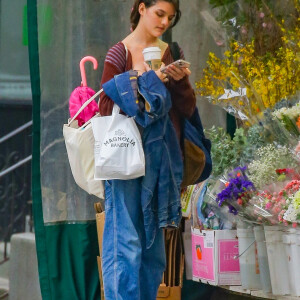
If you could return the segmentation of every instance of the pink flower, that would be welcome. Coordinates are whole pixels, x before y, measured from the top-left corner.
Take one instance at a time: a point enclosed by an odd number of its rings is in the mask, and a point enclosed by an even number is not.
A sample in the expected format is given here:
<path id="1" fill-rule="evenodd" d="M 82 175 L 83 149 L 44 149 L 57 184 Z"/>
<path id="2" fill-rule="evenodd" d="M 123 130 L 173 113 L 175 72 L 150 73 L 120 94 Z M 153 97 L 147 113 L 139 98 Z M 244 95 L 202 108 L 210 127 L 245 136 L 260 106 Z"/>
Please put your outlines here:
<path id="1" fill-rule="evenodd" d="M 267 27 L 267 25 L 264 21 L 264 23 L 262 23 L 262 27 L 265 28 Z"/>
<path id="2" fill-rule="evenodd" d="M 284 206 L 286 205 L 286 200 L 284 199 L 283 198 L 280 202 L 281 205 Z"/>
<path id="3" fill-rule="evenodd" d="M 295 221 L 292 225 L 293 228 L 296 228 L 297 227 L 297 223 Z"/>
<path id="4" fill-rule="evenodd" d="M 262 12 L 260 12 L 259 16 L 260 18 L 264 18 L 265 14 Z"/>
<path id="5" fill-rule="evenodd" d="M 274 210 L 276 214 L 279 214 L 281 210 L 281 208 L 279 207 L 275 207 Z"/>
<path id="6" fill-rule="evenodd" d="M 272 203 L 271 202 L 267 202 L 265 206 L 266 209 L 270 209 L 272 207 Z"/>

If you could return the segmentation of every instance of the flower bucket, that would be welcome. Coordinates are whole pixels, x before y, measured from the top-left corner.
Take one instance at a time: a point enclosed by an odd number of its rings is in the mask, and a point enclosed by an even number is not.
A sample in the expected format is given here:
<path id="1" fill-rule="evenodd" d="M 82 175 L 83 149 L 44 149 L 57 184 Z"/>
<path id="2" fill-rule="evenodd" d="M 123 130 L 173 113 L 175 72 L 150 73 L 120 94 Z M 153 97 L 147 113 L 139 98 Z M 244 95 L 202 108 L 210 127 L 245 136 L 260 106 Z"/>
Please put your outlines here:
<path id="1" fill-rule="evenodd" d="M 285 252 L 284 246 L 282 242 L 283 228 L 279 226 L 264 226 L 265 235 L 269 266 L 272 289 L 272 293 L 275 295 L 285 295 L 290 294 L 289 279 L 289 273 L 286 259 L 284 254 Z"/>
<path id="2" fill-rule="evenodd" d="M 285 234 L 283 234 L 282 238 L 285 250 L 285 258 L 288 268 L 289 273 L 290 289 L 290 294 L 294 296 L 300 296 L 300 284 L 299 286 L 300 279 L 300 275 L 299 266 L 300 260 L 298 256 L 298 252 L 297 239 L 296 229 L 292 228 L 286 230 Z"/>
<path id="3" fill-rule="evenodd" d="M 298 260 L 298 264 L 296 268 L 295 267 L 297 274 L 297 278 L 299 279 L 300 274 L 300 270 L 299 266 L 300 262 L 300 228 L 298 227 L 297 226 L 296 233 L 296 254 L 295 254 Z M 299 281 L 296 283 L 299 284 Z M 298 288 L 299 290 L 299 287 Z"/>
<path id="4" fill-rule="evenodd" d="M 249 228 L 245 229 L 238 228 L 237 233 L 239 248 L 239 257 L 241 277 L 241 281 L 243 289 L 261 289 L 260 273 L 259 268 L 257 257 L 257 252 L 255 240 L 254 235 L 253 228 Z"/>
<path id="5" fill-rule="evenodd" d="M 272 288 L 271 283 L 269 266 L 268 259 L 264 230 L 262 226 L 255 226 L 253 230 L 254 230 L 255 242 L 256 240 L 258 258 L 260 274 L 261 285 L 264 292 L 268 293 L 272 293 Z"/>

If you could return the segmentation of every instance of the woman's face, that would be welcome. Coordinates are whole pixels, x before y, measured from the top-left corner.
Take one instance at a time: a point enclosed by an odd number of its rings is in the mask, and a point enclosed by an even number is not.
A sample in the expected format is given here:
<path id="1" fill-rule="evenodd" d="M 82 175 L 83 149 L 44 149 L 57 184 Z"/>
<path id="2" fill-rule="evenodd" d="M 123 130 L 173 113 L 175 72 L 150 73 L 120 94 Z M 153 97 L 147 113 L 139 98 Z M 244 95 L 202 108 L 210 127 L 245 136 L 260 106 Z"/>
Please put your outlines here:
<path id="1" fill-rule="evenodd" d="M 156 4 L 148 8 L 145 7 L 144 3 L 141 4 L 139 11 L 141 16 L 140 20 L 143 24 L 148 32 L 153 36 L 158 37 L 162 35 L 168 28 L 172 23 L 172 21 L 175 17 L 176 12 L 173 4 L 165 1 L 158 1 Z"/>

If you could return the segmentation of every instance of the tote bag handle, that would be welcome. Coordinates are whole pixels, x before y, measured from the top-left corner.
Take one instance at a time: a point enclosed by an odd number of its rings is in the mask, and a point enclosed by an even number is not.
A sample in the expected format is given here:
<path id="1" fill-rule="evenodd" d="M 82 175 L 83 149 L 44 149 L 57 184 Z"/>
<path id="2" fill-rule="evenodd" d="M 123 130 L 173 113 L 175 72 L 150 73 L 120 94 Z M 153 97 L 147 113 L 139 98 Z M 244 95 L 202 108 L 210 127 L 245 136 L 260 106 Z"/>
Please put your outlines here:
<path id="1" fill-rule="evenodd" d="M 103 89 L 100 89 L 100 90 L 82 105 L 82 106 L 75 115 L 68 123 L 68 126 L 70 126 L 70 125 L 83 110 L 98 96 L 103 92 Z"/>
<path id="2" fill-rule="evenodd" d="M 118 105 L 116 104 L 113 105 L 112 115 L 116 115 L 120 113 L 120 109 Z"/>

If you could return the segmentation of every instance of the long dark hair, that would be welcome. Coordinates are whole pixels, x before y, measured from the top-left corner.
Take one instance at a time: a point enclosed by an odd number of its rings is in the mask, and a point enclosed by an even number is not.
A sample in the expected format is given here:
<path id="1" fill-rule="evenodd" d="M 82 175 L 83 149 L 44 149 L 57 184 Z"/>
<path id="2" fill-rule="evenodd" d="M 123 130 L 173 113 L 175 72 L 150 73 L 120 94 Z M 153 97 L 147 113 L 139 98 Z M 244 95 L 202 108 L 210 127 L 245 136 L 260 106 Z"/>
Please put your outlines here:
<path id="1" fill-rule="evenodd" d="M 139 6 L 142 3 L 144 3 L 146 8 L 148 8 L 156 4 L 157 2 L 162 1 L 168 2 L 174 5 L 175 11 L 176 9 L 176 14 L 171 26 L 172 27 L 174 27 L 178 22 L 181 16 L 181 12 L 179 8 L 179 0 L 135 0 L 130 17 L 131 26 L 133 31 L 137 26 L 140 19 Z"/>

